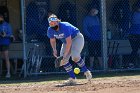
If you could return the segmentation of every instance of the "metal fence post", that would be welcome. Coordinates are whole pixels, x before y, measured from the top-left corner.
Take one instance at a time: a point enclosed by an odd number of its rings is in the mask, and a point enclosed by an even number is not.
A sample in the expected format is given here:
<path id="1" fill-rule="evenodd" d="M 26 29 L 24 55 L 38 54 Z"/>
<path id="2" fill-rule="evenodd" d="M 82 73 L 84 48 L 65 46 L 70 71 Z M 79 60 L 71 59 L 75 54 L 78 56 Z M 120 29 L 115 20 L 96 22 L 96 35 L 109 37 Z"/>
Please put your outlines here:
<path id="1" fill-rule="evenodd" d="M 25 33 L 25 0 L 21 0 L 21 12 L 22 22 L 22 26 L 23 40 L 23 60 L 24 64 L 23 62 L 24 68 L 24 79 L 27 75 L 26 68 L 26 58 L 27 60 L 26 53 L 26 43 L 25 36 L 26 38 Z"/>
<path id="2" fill-rule="evenodd" d="M 106 22 L 106 0 L 101 0 L 101 17 L 102 23 L 101 21 L 102 25 L 102 53 L 103 59 L 102 57 L 103 61 L 104 65 L 103 66 L 105 72 L 108 68 L 107 59 L 107 38 L 106 34 L 107 36 Z"/>

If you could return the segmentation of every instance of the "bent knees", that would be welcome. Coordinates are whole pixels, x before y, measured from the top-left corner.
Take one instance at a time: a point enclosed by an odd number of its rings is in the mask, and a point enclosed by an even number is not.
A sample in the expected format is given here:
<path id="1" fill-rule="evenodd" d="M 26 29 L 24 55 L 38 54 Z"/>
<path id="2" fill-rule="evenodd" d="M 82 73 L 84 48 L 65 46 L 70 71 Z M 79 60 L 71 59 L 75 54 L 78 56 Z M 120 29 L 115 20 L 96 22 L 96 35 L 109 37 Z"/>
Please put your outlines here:
<path id="1" fill-rule="evenodd" d="M 80 59 L 80 57 L 74 57 L 71 59 L 75 62 L 78 62 Z"/>
<path id="2" fill-rule="evenodd" d="M 72 57 L 72 61 L 77 62 L 82 58 L 80 57 Z M 66 60 L 62 60 L 61 62 L 61 66 L 62 66 L 68 63 L 70 61 Z"/>

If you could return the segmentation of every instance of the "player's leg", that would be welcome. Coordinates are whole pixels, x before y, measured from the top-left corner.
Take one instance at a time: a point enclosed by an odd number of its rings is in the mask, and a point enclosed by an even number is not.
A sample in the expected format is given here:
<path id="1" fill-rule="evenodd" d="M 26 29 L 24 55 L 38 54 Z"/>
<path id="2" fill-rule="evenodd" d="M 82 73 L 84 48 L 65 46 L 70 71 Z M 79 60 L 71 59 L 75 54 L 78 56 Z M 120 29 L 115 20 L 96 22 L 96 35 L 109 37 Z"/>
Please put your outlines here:
<path id="1" fill-rule="evenodd" d="M 69 81 L 65 82 L 66 84 L 70 84 L 71 85 L 76 83 L 75 80 L 76 79 L 72 66 L 69 62 L 70 54 L 67 56 L 67 58 L 63 64 L 62 64 L 64 68 L 69 75 L 70 76 Z M 66 44 L 62 44 L 61 51 L 60 52 L 60 56 L 63 56 L 65 48 L 66 48 Z"/>
<path id="2" fill-rule="evenodd" d="M 8 53 L 9 46 L 3 46 L 2 53 L 4 59 L 5 59 L 7 71 L 6 78 L 10 78 L 10 67 L 9 54 L 8 55 L 9 51 Z"/>
<path id="3" fill-rule="evenodd" d="M 94 63 L 95 61 L 95 53 L 96 51 L 94 47 L 94 41 L 88 40 L 88 44 L 89 56 L 90 69 L 92 72 L 93 68 L 95 69 L 96 68 L 98 67 L 95 67 Z"/>
<path id="4" fill-rule="evenodd" d="M 134 37 L 133 41 L 130 42 L 134 44 L 130 46 L 134 47 L 132 48 L 132 52 L 131 54 L 132 56 L 130 57 L 134 59 L 131 61 L 133 63 L 134 67 L 138 67 L 137 59 L 139 58 L 139 53 L 138 52 L 140 45 L 140 36 L 139 38 L 140 35 L 135 35 L 135 39 Z M 132 65 L 132 67 L 133 67 L 133 66 Z"/>
<path id="5" fill-rule="evenodd" d="M 82 70 L 86 76 L 87 79 L 90 80 L 91 80 L 92 76 L 90 72 L 87 68 L 84 61 L 81 57 L 81 52 L 83 48 L 84 44 L 84 39 L 83 35 L 79 33 L 72 41 L 72 46 L 71 51 L 72 59 L 76 64 L 77 62 L 77 64 Z"/>
<path id="6" fill-rule="evenodd" d="M 100 67 L 100 69 L 103 69 L 103 64 L 101 54 L 101 41 L 97 41 L 95 42 L 96 48 L 95 47 L 98 58 Z"/>
<path id="7" fill-rule="evenodd" d="M 2 74 L 2 60 L 0 60 L 0 78 Z M 2 55 L 2 46 L 0 44 L 0 55 Z"/>
<path id="8" fill-rule="evenodd" d="M 130 60 L 130 62 L 134 65 L 135 64 L 135 60 L 138 54 L 137 55 L 138 51 L 138 49 L 139 41 L 138 43 L 139 39 L 136 39 L 138 38 L 134 35 L 133 34 L 130 38 L 129 36 L 129 40 L 132 50 Z"/>

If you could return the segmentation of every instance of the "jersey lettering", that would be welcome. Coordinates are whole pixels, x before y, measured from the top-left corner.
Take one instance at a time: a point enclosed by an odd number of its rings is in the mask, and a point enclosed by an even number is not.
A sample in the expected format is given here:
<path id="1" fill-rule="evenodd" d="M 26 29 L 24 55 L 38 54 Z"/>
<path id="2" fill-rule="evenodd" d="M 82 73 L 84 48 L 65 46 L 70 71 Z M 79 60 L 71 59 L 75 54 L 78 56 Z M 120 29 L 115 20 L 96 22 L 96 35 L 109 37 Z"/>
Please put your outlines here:
<path id="1" fill-rule="evenodd" d="M 57 35 L 55 33 L 54 37 L 58 39 L 64 38 L 64 33 Z"/>

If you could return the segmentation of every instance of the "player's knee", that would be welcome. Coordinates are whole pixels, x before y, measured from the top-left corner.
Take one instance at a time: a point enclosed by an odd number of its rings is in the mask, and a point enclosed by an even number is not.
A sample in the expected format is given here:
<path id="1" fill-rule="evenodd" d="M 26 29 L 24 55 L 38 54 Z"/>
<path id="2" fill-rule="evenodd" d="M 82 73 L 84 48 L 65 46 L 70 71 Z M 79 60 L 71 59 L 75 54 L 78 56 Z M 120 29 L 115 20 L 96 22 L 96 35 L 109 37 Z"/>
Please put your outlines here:
<path id="1" fill-rule="evenodd" d="M 75 62 L 78 62 L 80 59 L 80 57 L 74 57 L 71 59 Z"/>

